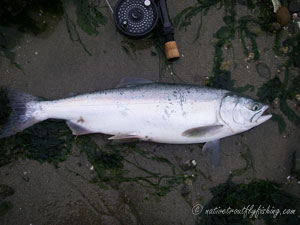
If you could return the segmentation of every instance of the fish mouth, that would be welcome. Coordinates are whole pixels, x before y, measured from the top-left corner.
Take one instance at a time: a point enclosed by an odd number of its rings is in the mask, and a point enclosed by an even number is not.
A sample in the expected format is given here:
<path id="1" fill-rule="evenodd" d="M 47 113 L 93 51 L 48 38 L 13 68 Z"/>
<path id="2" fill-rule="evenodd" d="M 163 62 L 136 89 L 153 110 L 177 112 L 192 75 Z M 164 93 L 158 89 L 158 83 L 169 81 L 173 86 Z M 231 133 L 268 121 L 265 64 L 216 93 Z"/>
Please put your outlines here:
<path id="1" fill-rule="evenodd" d="M 267 106 L 263 106 L 263 107 L 260 112 L 256 113 L 251 119 L 250 121 L 256 123 L 260 124 L 268 120 L 272 117 L 272 114 L 263 115 L 269 107 Z"/>

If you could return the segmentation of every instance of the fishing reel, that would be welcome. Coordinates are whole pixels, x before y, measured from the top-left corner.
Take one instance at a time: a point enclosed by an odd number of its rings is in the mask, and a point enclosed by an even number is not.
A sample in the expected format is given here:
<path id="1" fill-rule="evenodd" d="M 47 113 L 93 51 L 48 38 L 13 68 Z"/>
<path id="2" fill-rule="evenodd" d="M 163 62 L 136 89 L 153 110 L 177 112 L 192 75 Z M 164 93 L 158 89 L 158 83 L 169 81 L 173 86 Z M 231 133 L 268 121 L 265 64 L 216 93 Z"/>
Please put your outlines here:
<path id="1" fill-rule="evenodd" d="M 177 60 L 180 56 L 176 43 L 174 39 L 174 28 L 173 28 L 170 20 L 166 3 L 166 0 L 119 0 L 113 9 L 111 8 L 109 3 L 107 2 L 113 13 L 114 21 L 118 31 L 129 38 L 134 39 L 139 39 L 144 38 L 150 34 L 156 27 L 159 21 L 162 23 L 161 34 L 165 40 L 165 53 L 168 60 L 173 61 Z"/>

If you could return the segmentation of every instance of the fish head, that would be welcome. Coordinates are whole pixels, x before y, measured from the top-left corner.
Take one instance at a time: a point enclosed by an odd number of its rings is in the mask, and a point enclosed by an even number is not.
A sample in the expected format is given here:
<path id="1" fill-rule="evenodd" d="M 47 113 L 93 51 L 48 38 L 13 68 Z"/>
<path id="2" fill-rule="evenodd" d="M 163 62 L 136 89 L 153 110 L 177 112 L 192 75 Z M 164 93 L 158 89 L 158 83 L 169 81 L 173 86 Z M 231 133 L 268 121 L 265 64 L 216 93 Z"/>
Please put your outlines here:
<path id="1" fill-rule="evenodd" d="M 267 115 L 263 115 L 268 108 L 268 106 L 256 101 L 249 98 L 237 96 L 238 95 L 226 95 L 222 100 L 220 108 L 220 115 L 223 121 L 236 133 L 242 132 L 248 130 L 265 122 L 273 116 L 271 114 Z"/>

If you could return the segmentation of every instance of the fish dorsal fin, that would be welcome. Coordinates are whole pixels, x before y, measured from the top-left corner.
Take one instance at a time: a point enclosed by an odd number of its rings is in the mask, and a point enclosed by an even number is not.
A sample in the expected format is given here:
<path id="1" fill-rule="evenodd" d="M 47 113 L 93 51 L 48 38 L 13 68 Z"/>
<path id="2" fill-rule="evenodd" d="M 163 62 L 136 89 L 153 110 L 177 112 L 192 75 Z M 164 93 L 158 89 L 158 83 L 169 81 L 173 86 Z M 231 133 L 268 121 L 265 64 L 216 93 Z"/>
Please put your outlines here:
<path id="1" fill-rule="evenodd" d="M 147 84 L 156 83 L 153 81 L 142 78 L 134 77 L 125 77 L 127 78 L 123 78 L 116 87 L 117 88 L 121 88 L 134 86 Z"/>
<path id="2" fill-rule="evenodd" d="M 209 134 L 215 134 L 220 131 L 223 127 L 223 125 L 213 125 L 209 126 L 197 127 L 189 129 L 183 132 L 182 135 L 188 137 L 200 137 L 205 136 Z"/>

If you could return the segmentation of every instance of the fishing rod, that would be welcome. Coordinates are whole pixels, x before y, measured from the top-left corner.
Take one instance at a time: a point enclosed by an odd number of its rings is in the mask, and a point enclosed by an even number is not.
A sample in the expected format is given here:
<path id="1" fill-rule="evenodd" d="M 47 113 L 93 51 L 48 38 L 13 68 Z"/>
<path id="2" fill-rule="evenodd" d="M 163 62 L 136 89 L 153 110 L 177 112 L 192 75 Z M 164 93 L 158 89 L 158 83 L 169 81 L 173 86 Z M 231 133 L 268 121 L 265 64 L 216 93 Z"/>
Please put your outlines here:
<path id="1" fill-rule="evenodd" d="M 119 32 L 131 39 L 139 39 L 144 38 L 150 34 L 157 27 L 159 20 L 162 26 L 160 34 L 164 37 L 165 54 L 167 59 L 170 61 L 175 61 L 180 57 L 176 42 L 174 38 L 174 29 L 170 20 L 167 5 L 165 0 L 119 0 L 113 9 L 110 4 L 107 0 L 106 2 L 112 12 L 115 24 Z"/>

